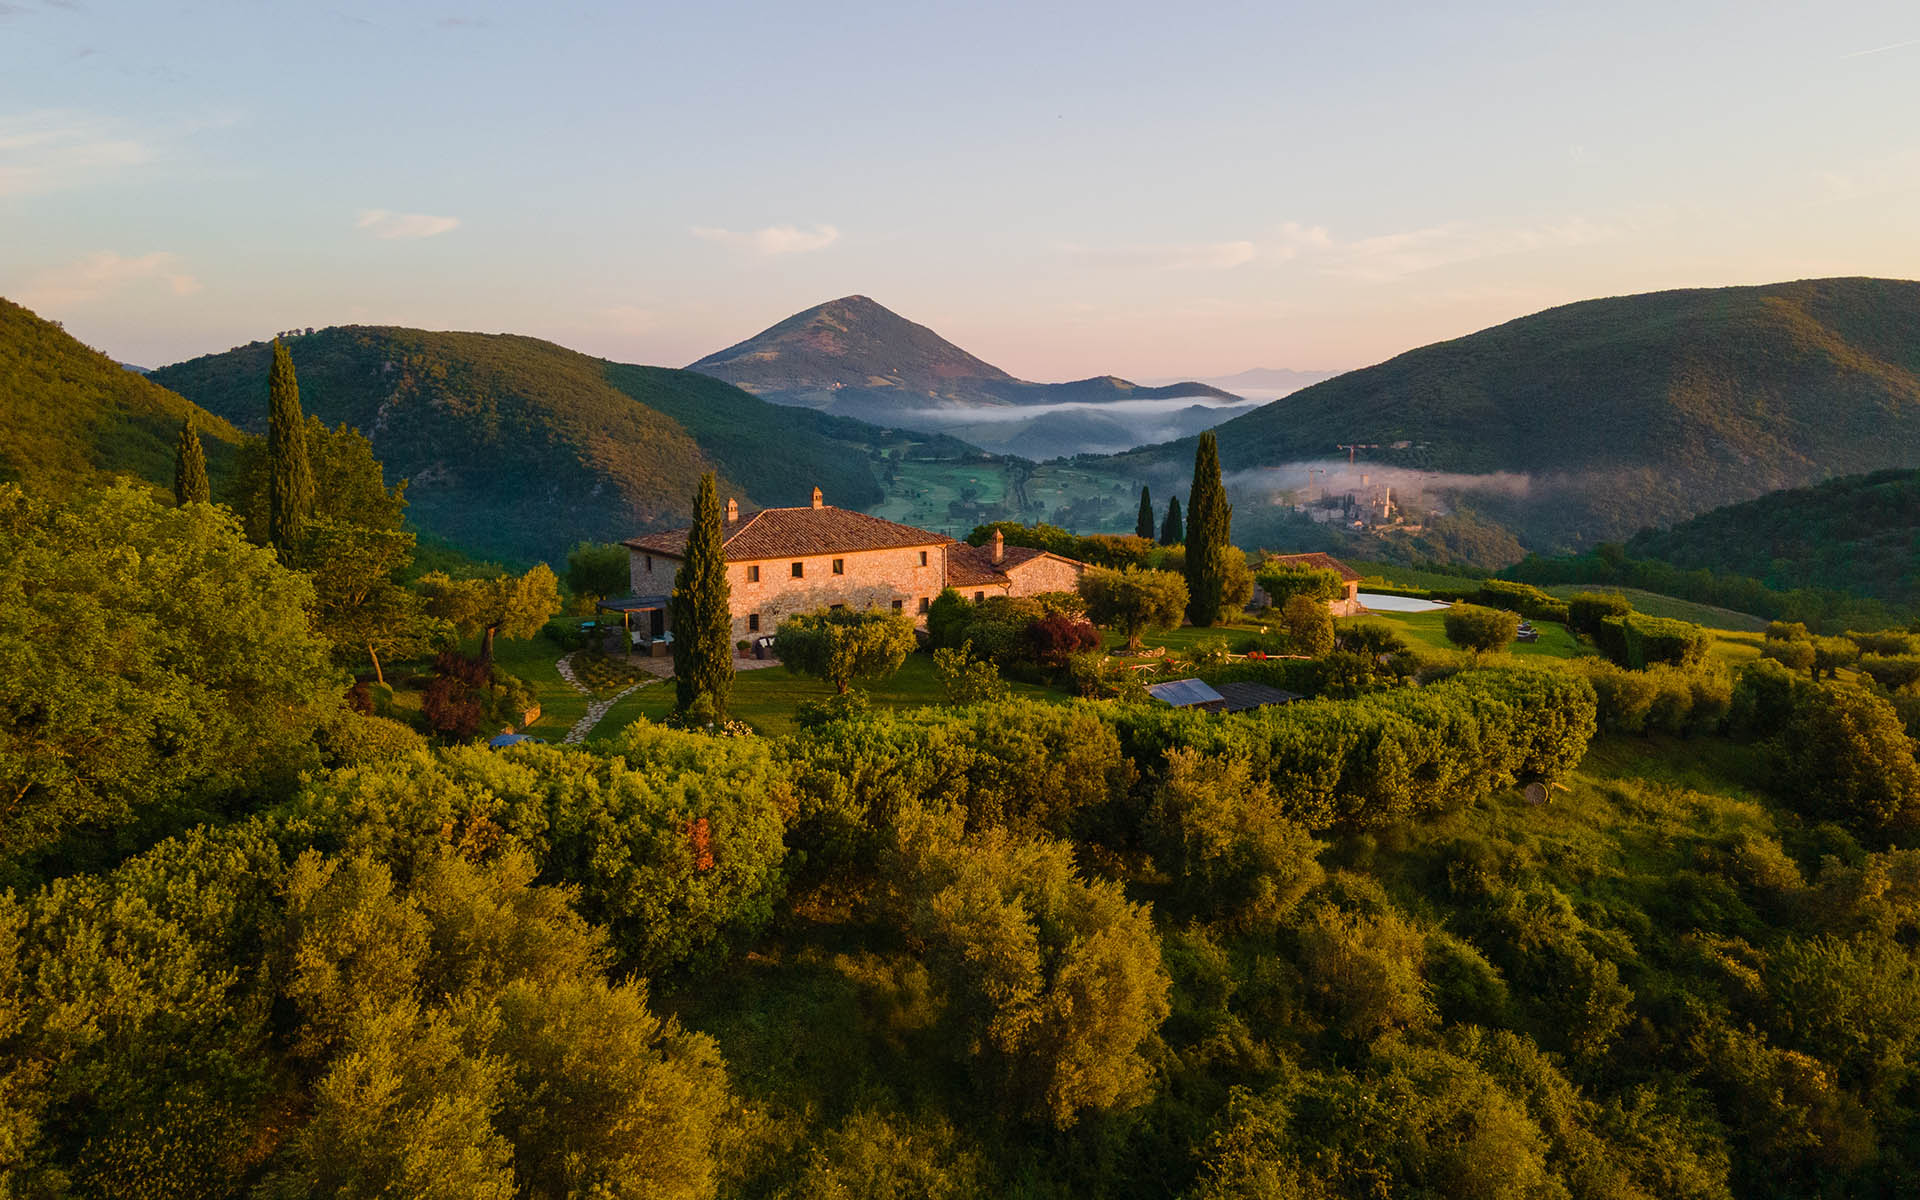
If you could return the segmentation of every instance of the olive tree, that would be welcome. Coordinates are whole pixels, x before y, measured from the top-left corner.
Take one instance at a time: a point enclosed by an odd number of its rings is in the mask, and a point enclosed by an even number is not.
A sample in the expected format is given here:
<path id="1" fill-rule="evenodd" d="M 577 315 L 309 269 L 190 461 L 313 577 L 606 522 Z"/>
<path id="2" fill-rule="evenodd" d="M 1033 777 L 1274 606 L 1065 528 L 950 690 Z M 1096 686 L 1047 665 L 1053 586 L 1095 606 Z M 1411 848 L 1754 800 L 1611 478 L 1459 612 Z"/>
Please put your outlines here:
<path id="1" fill-rule="evenodd" d="M 903 615 L 877 610 L 860 611 L 838 608 L 797 615 L 784 620 L 775 636 L 774 653 L 788 667 L 833 683 L 838 694 L 846 694 L 855 680 L 883 678 L 898 670 L 917 644 L 912 621 Z"/>
<path id="2" fill-rule="evenodd" d="M 1126 635 L 1128 650 L 1138 650 L 1143 632 L 1177 627 L 1182 620 L 1188 604 L 1188 588 L 1186 580 L 1174 572 L 1129 567 L 1123 570 L 1091 568 L 1081 578 L 1078 591 L 1087 601 L 1089 617 L 1097 624 L 1118 630 Z"/>
<path id="3" fill-rule="evenodd" d="M 1513 642 L 1518 632 L 1519 618 L 1516 613 L 1467 604 L 1456 604 L 1447 610 L 1443 620 L 1446 636 L 1453 643 L 1475 652 L 1487 652 L 1500 649 Z"/>

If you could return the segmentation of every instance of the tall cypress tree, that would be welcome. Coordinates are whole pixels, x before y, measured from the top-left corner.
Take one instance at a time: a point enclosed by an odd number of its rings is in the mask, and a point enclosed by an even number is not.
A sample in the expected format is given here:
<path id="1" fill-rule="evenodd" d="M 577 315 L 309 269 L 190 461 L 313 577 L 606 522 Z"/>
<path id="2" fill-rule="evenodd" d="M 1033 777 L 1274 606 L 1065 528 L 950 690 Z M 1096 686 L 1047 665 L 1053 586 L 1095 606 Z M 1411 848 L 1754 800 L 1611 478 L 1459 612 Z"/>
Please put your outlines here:
<path id="1" fill-rule="evenodd" d="M 275 339 L 270 379 L 268 444 L 269 476 L 270 542 L 284 559 L 300 545 L 313 512 L 315 500 L 315 483 L 308 454 L 305 419 L 299 401 L 298 386 L 291 358 L 283 343 Z"/>
<path id="2" fill-rule="evenodd" d="M 700 696 L 708 697 L 716 717 L 725 717 L 735 673 L 732 663 L 730 593 L 724 557 L 724 533 L 714 474 L 709 471 L 702 476 L 694 502 L 694 517 L 683 561 L 676 572 L 669 607 L 673 636 L 674 668 L 678 708 L 685 712 Z"/>
<path id="3" fill-rule="evenodd" d="M 1170 498 L 1165 520 L 1162 526 L 1159 540 L 1162 545 L 1169 546 L 1179 545 L 1185 540 L 1185 534 L 1179 500 L 1177 496 Z"/>
<path id="4" fill-rule="evenodd" d="M 211 498 L 204 451 L 194 425 L 193 416 L 189 414 L 180 432 L 176 446 L 174 488 L 177 504 L 184 505 L 190 503 L 209 503 Z"/>
<path id="5" fill-rule="evenodd" d="M 1142 538 L 1152 540 L 1155 535 L 1155 524 L 1153 507 L 1148 486 L 1142 485 L 1140 503 L 1136 526 L 1136 535 Z"/>
<path id="6" fill-rule="evenodd" d="M 1222 613 L 1225 582 L 1225 551 L 1230 542 L 1231 513 L 1221 475 L 1215 432 L 1207 430 L 1199 436 L 1187 516 L 1185 571 L 1189 587 L 1188 617 L 1195 626 L 1212 626 Z"/>

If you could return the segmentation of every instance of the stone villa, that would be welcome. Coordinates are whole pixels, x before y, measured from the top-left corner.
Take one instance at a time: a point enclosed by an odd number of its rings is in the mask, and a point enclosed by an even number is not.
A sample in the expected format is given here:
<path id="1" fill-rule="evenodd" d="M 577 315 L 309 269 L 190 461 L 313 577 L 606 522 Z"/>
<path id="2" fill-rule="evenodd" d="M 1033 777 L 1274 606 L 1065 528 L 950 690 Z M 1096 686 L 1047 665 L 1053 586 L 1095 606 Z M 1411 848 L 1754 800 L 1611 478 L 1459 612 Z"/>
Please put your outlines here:
<path id="1" fill-rule="evenodd" d="M 975 600 L 992 595 L 1021 596 L 1075 589 L 1086 565 L 1036 549 L 1005 545 L 997 531 L 990 546 L 974 547 L 940 534 L 825 504 L 821 491 L 814 488 L 810 507 L 764 509 L 743 517 L 735 500 L 725 502 L 724 542 L 735 642 L 774 632 L 786 616 L 831 607 L 879 608 L 910 615 L 921 624 L 934 598 L 949 585 Z M 664 632 L 664 601 L 685 551 L 689 530 L 679 529 L 629 539 L 631 588 L 636 598 L 660 601 L 631 607 L 649 609 L 654 637 Z"/>

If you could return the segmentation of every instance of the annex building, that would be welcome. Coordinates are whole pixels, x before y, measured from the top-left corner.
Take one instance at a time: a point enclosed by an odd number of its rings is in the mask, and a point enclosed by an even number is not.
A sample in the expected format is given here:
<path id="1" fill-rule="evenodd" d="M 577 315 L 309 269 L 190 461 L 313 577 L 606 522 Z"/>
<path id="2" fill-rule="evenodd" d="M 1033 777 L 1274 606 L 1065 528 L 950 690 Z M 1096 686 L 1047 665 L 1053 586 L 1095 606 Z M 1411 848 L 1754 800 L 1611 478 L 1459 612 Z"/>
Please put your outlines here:
<path id="1" fill-rule="evenodd" d="M 734 499 L 725 502 L 724 544 L 735 642 L 774 632 L 786 616 L 833 607 L 890 609 L 922 621 L 934 598 L 949 585 L 970 599 L 1074 590 L 1086 566 L 1078 561 L 1035 549 L 1005 545 L 997 531 L 991 545 L 976 548 L 944 535 L 827 504 L 816 487 L 809 507 L 771 508 L 743 515 Z M 678 529 L 629 539 L 631 591 L 640 598 L 670 595 L 674 576 L 685 553 L 689 529 Z"/>

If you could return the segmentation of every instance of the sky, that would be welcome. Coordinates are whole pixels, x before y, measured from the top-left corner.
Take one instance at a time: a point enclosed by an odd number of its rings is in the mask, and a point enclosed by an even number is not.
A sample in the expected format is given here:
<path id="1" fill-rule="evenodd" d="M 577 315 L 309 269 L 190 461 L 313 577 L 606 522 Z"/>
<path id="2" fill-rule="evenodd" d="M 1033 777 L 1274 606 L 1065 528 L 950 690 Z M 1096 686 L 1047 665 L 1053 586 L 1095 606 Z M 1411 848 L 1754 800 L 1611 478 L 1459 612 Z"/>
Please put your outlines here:
<path id="1" fill-rule="evenodd" d="M 822 300 L 863 293 L 1025 379 L 1213 377 L 1256 367 L 1345 370 L 1554 305 L 1597 296 L 1834 275 L 1920 278 L 1920 8 L 1911 1 L 1525 3 L 886 3 L 314 4 L 0 0 L 0 290 L 120 360 L 155 366 L 301 327 L 361 322 L 532 334 L 617 360 L 680 366 Z"/>

